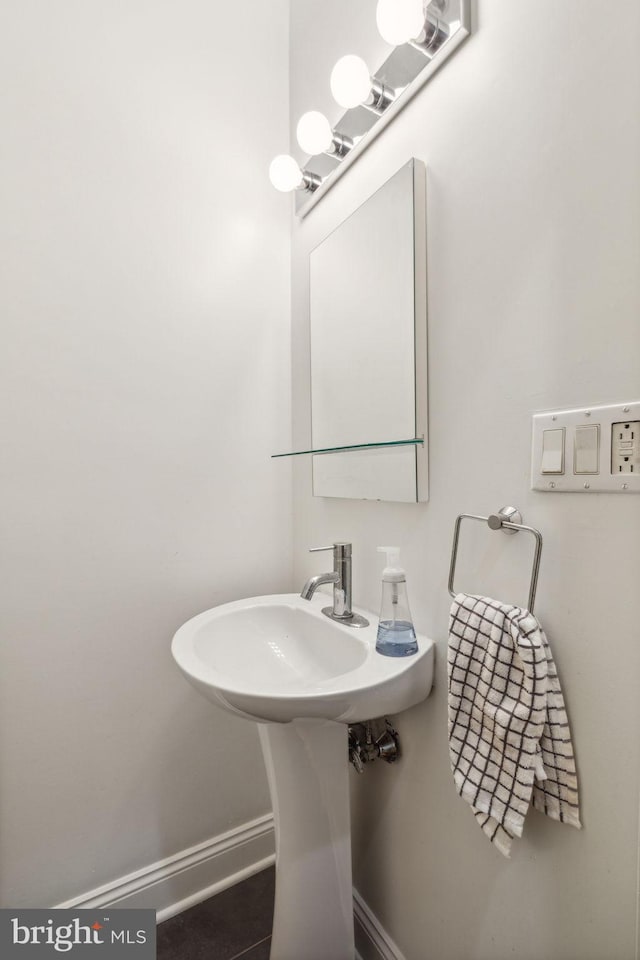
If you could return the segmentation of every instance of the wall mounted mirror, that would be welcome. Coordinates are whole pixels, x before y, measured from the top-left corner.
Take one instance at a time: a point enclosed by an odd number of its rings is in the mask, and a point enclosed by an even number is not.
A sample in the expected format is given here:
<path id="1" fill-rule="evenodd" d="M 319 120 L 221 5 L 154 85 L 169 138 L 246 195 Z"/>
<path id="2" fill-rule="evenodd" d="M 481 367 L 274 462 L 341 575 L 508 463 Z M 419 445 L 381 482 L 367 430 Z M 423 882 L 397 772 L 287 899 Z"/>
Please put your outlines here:
<path id="1" fill-rule="evenodd" d="M 427 379 L 425 166 L 413 158 L 310 253 L 310 310 L 312 450 L 334 448 L 334 453 L 313 456 L 313 494 L 319 496 L 413 502 L 427 500 Z"/>

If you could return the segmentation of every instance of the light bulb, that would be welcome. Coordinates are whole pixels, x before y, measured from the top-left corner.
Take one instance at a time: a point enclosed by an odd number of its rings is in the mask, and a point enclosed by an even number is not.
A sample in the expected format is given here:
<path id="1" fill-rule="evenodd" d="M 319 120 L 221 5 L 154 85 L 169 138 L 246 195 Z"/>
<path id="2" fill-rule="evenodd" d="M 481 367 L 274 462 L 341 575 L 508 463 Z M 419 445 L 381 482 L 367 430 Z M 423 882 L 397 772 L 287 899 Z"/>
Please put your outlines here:
<path id="1" fill-rule="evenodd" d="M 272 185 L 278 190 L 282 192 L 289 192 L 294 190 L 302 184 L 303 180 L 302 171 L 294 158 L 288 155 L 277 155 L 270 164 L 269 175 Z"/>
<path id="2" fill-rule="evenodd" d="M 370 95 L 372 84 L 368 68 L 363 59 L 355 55 L 345 55 L 337 62 L 332 70 L 330 83 L 333 96 L 337 103 L 346 108 L 353 108 L 365 102 Z"/>
<path id="3" fill-rule="evenodd" d="M 423 29 L 425 21 L 425 14 L 422 0 L 378 0 L 376 14 L 377 27 L 380 34 L 385 41 L 394 46 L 399 46 L 418 37 Z"/>
<path id="4" fill-rule="evenodd" d="M 311 155 L 320 154 L 330 149 L 333 141 L 333 131 L 326 117 L 320 111 L 308 111 L 299 120 L 296 131 L 297 141 L 301 149 Z"/>

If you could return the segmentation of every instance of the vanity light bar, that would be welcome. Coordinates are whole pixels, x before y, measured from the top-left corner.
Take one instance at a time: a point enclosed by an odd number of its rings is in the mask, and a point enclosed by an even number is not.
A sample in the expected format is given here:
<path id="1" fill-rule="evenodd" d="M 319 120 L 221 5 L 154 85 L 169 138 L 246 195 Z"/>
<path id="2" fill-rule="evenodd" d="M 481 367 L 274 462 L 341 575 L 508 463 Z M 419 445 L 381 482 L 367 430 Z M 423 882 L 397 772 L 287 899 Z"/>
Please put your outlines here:
<path id="1" fill-rule="evenodd" d="M 346 111 L 338 124 L 342 129 L 336 129 L 322 113 L 313 110 L 303 114 L 298 124 L 298 143 L 304 155 L 321 159 L 312 163 L 316 170 L 302 169 L 291 156 L 285 179 L 271 176 L 272 183 L 279 190 L 297 192 L 295 207 L 298 216 L 305 216 L 364 149 L 388 124 L 423 85 L 442 65 L 469 35 L 471 30 L 471 0 L 377 0 L 376 17 L 379 34 L 393 49 L 373 76 L 366 62 L 354 53 L 339 58 L 331 73 L 330 84 L 334 100 Z M 412 50 L 420 53 L 424 59 L 422 66 Z M 363 109 L 372 115 L 368 122 Z"/>

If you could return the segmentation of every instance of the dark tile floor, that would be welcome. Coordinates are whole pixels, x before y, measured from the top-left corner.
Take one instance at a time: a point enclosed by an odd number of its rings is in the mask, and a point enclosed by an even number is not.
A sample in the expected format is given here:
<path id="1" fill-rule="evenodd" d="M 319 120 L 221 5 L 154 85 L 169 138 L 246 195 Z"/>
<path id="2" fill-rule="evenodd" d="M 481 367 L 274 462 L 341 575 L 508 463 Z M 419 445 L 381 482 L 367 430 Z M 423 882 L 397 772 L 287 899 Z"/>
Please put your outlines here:
<path id="1" fill-rule="evenodd" d="M 268 960 L 271 938 L 275 881 L 275 872 L 272 868 L 253 876 L 157 926 L 157 960 Z"/>

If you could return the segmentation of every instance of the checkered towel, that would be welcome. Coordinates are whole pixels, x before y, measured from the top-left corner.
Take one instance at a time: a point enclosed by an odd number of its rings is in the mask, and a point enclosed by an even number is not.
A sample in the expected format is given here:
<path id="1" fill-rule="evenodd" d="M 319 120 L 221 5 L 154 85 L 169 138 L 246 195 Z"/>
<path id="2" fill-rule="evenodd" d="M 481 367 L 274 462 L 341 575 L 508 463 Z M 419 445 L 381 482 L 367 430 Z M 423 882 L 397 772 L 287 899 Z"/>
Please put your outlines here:
<path id="1" fill-rule="evenodd" d="M 576 771 L 569 725 L 559 681 L 546 636 L 535 617 L 526 610 L 481 597 L 458 594 L 451 607 L 448 658 L 448 697 L 449 749 L 455 784 L 459 794 L 469 803 L 482 830 L 505 856 L 509 857 L 513 837 L 522 835 L 524 819 L 530 804 L 554 819 L 580 828 Z"/>

